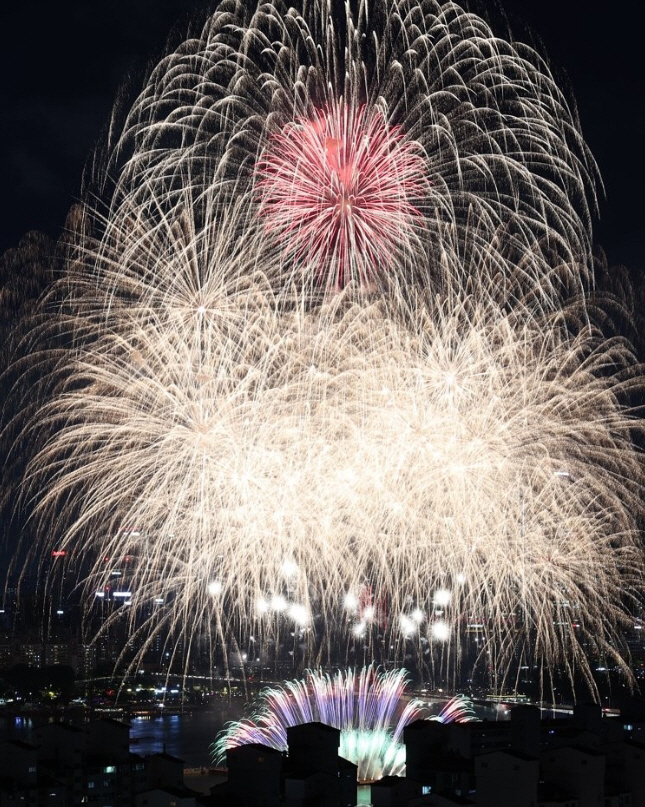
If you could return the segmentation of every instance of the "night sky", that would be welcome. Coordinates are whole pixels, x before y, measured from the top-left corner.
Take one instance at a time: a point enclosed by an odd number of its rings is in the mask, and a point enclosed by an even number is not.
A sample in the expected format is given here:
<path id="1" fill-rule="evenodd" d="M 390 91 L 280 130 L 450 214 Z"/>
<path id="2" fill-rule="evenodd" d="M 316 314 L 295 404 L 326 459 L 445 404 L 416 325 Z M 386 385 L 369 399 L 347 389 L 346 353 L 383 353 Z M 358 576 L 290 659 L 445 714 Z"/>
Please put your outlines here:
<path id="1" fill-rule="evenodd" d="M 0 175 L 2 179 L 3 224 L 0 230 L 0 252 L 17 244 L 22 234 L 35 228 L 57 237 L 70 204 L 78 197 L 83 167 L 108 121 L 110 110 L 120 86 L 130 78 L 135 89 L 139 85 L 146 62 L 163 52 L 166 38 L 173 29 L 183 31 L 191 14 L 207 6 L 194 0 L 60 0 L 54 3 L 26 1 L 4 5 L 0 15 L 0 29 L 4 34 L 0 59 L 3 78 L 0 111 Z M 541 52 L 546 53 L 561 85 L 566 83 L 577 100 L 584 133 L 599 164 L 606 189 L 606 199 L 601 202 L 601 220 L 596 229 L 596 241 L 606 249 L 611 264 L 622 263 L 641 271 L 645 252 L 643 189 L 645 182 L 643 147 L 645 142 L 644 97 L 645 70 L 640 48 L 641 27 L 624 12 L 624 5 L 606 6 L 602 13 L 591 13 L 577 0 L 542 0 L 538 4 L 519 0 L 507 0 L 502 5 L 517 39 L 527 39 L 530 30 Z"/>

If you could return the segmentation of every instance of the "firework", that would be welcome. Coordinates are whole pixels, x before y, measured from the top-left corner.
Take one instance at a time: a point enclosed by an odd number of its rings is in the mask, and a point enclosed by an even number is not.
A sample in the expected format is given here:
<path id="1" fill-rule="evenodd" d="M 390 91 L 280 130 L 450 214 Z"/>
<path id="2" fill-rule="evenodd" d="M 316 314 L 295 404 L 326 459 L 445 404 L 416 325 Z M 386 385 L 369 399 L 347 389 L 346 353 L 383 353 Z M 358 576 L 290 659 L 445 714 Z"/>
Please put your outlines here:
<path id="1" fill-rule="evenodd" d="M 351 281 L 370 287 L 385 276 L 404 286 L 414 281 L 441 286 L 453 279 L 438 275 L 439 263 L 425 263 L 427 252 L 437 252 L 445 229 L 454 232 L 460 254 L 475 237 L 524 267 L 524 283 L 553 307 L 571 281 L 578 290 L 590 253 L 590 216 L 594 206 L 594 165 L 579 131 L 575 111 L 568 105 L 540 56 L 527 46 L 497 39 L 484 21 L 453 4 L 442 5 L 433 0 L 398 0 L 340 8 L 324 2 L 301 5 L 222 3 L 200 32 L 160 62 L 122 123 L 115 117 L 106 150 L 107 176 L 118 176 L 110 204 L 113 217 L 134 198 L 145 203 L 151 189 L 171 207 L 188 186 L 196 209 L 214 188 L 250 188 L 270 239 L 282 249 L 283 262 L 274 286 L 293 280 L 332 291 Z M 97 178 L 103 195 L 109 182 L 103 174 Z"/>
<path id="2" fill-rule="evenodd" d="M 587 274 L 594 169 L 569 108 L 535 52 L 494 38 L 482 20 L 452 5 L 404 0 L 368 17 L 366 4 L 336 27 L 325 4 L 306 4 L 302 10 L 223 3 L 198 36 L 162 61 L 108 146 L 102 213 L 87 209 L 63 279 L 50 294 L 55 347 L 46 358 L 48 397 L 25 434 L 37 447 L 25 481 L 38 526 L 70 560 L 83 547 L 85 597 L 110 587 L 109 558 L 129 557 L 127 604 L 104 623 L 129 613 L 135 665 L 157 634 L 180 656 L 206 640 L 210 654 L 292 652 L 295 664 L 327 662 L 343 644 L 349 652 L 419 658 L 425 671 L 454 678 L 468 653 L 500 689 L 515 664 L 537 662 L 547 673 L 559 664 L 593 684 L 589 656 L 601 653 L 627 673 L 619 632 L 642 588 L 642 557 L 636 525 L 642 507 L 640 462 L 633 447 L 629 396 L 639 384 L 629 346 L 594 329 L 584 298 L 569 306 L 563 297 L 583 291 Z"/>
<path id="3" fill-rule="evenodd" d="M 85 583 L 89 595 L 110 585 L 106 557 L 130 556 L 132 626 L 145 613 L 144 635 L 169 630 L 189 644 L 205 632 L 225 646 L 229 636 L 262 642 L 292 633 L 306 654 L 323 652 L 319 636 L 336 637 L 348 627 L 356 638 L 383 628 L 396 656 L 415 651 L 454 675 L 470 622 L 481 623 L 480 663 L 504 670 L 513 658 L 542 658 L 546 666 L 576 663 L 591 680 L 586 651 L 605 652 L 618 661 L 620 620 L 626 619 L 625 585 L 638 579 L 641 561 L 633 515 L 640 509 L 639 464 L 629 439 L 634 423 L 624 405 L 631 387 L 629 350 L 620 340 L 606 341 L 586 325 L 573 334 L 565 318 L 539 323 L 523 307 L 505 314 L 489 299 L 366 296 L 349 288 L 316 307 L 283 301 L 262 272 L 241 272 L 241 267 L 267 265 L 260 238 L 234 239 L 244 204 L 232 211 L 216 208 L 205 232 L 191 219 L 189 209 L 148 226 L 142 216 L 127 237 L 139 246 L 128 263 L 103 255 L 103 262 L 75 263 L 66 329 L 75 333 L 75 347 L 65 350 L 54 374 L 55 394 L 39 413 L 37 424 L 48 436 L 30 468 L 30 482 L 39 493 L 36 512 L 45 524 L 65 513 L 65 529 L 55 534 L 56 548 L 70 551 L 81 544 L 95 561 Z M 361 622 L 336 626 L 348 593 L 358 596 L 367 585 L 388 609 L 387 621 L 363 613 Z"/>
<path id="4" fill-rule="evenodd" d="M 376 274 L 384 269 L 396 272 L 401 261 L 396 258 L 418 239 L 416 219 L 421 215 L 412 202 L 423 195 L 426 166 L 418 144 L 404 140 L 400 130 L 390 127 L 379 109 L 368 113 L 365 107 L 354 108 L 338 102 L 330 111 L 299 120 L 273 135 L 257 168 L 257 192 L 260 198 L 260 214 L 268 231 L 278 234 L 284 244 L 284 260 L 292 258 L 320 284 L 342 288 L 352 280 L 366 287 L 370 286 Z"/>
<path id="5" fill-rule="evenodd" d="M 340 755 L 358 766 L 357 777 L 360 782 L 374 781 L 388 775 L 404 776 L 405 772 L 405 748 L 402 741 L 404 727 L 417 719 L 439 720 L 443 722 L 463 722 L 476 719 L 470 702 L 461 695 L 447 702 L 439 715 L 433 715 L 420 699 L 405 697 L 408 680 L 406 670 L 384 672 L 372 665 L 361 670 L 339 671 L 332 675 L 310 670 L 304 679 L 286 682 L 279 687 L 265 689 L 251 708 L 247 717 L 229 724 L 214 743 L 212 750 L 216 764 L 224 763 L 227 749 L 250 743 L 260 743 L 284 751 L 288 750 L 287 729 L 292 726 L 318 721 L 340 729 Z"/>

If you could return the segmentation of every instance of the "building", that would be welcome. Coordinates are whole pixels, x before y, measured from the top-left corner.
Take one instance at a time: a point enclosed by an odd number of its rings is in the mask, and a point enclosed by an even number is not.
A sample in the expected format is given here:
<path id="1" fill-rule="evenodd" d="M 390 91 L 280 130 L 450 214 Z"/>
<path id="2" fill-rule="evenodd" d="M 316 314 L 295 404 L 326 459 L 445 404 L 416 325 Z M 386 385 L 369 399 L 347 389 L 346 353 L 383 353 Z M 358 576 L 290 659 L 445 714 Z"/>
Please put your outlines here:
<path id="1" fill-rule="evenodd" d="M 503 749 L 477 755 L 475 759 L 475 807 L 529 807 L 538 803 L 538 786 L 540 778 L 540 759 L 512 749 Z"/>
<path id="2" fill-rule="evenodd" d="M 145 762 L 142 758 L 129 752 L 129 726 L 114 720 L 99 720 L 82 727 L 61 723 L 51 723 L 35 730 L 32 744 L 9 742 L 0 751 L 0 805 L 18 803 L 35 807 L 60 805 L 64 807 L 74 807 L 81 804 L 109 805 L 113 807 L 131 807 L 135 802 L 135 795 L 146 790 Z"/>
<path id="3" fill-rule="evenodd" d="M 225 784 L 212 789 L 219 791 L 233 802 L 242 804 L 246 807 L 277 807 L 281 802 L 283 753 L 273 748 L 259 744 L 250 744 L 227 750 L 227 758 L 228 780 Z"/>

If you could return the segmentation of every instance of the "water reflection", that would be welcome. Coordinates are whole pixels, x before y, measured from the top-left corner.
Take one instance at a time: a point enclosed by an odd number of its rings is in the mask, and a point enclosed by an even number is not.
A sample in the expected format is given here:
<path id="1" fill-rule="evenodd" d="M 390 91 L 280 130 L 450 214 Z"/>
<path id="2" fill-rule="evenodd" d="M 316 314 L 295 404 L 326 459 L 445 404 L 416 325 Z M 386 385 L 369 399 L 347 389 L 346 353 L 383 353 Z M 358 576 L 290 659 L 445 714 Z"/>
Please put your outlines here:
<path id="1" fill-rule="evenodd" d="M 32 717 L 18 716 L 4 716 L 0 718 L 0 741 L 13 740 L 17 740 L 25 742 L 29 742 L 34 723 Z"/>
<path id="2" fill-rule="evenodd" d="M 209 748 L 226 722 L 239 718 L 243 705 L 226 701 L 210 708 L 186 714 L 158 716 L 140 716 L 132 718 L 130 734 L 130 751 L 142 755 L 164 752 L 183 760 L 188 767 L 208 767 L 211 763 Z"/>

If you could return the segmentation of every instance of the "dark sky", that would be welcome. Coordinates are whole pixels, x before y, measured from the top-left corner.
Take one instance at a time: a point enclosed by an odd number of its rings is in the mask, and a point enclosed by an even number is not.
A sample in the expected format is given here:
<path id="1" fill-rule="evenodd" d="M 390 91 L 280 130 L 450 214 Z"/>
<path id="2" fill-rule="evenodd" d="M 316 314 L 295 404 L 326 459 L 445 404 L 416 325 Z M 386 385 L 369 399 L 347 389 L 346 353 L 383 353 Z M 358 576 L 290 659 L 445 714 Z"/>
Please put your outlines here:
<path id="1" fill-rule="evenodd" d="M 0 59 L 3 81 L 0 91 L 0 175 L 2 182 L 3 225 L 0 229 L 0 252 L 17 243 L 22 233 L 36 228 L 58 236 L 68 207 L 78 195 L 83 165 L 100 136 L 119 86 L 130 76 L 139 76 L 148 59 L 161 52 L 172 26 L 183 27 L 192 10 L 205 7 L 195 0 L 60 0 L 49 2 L 26 1 L 1 4 L 0 29 L 4 33 Z M 645 68 L 639 41 L 641 29 L 619 3 L 594 14 L 579 0 L 501 0 L 517 39 L 526 39 L 525 31 L 530 29 L 560 79 L 565 78 L 578 102 L 583 130 L 599 164 L 606 189 L 596 241 L 606 249 L 611 263 L 626 263 L 636 270 L 644 266 L 643 190 L 645 183 L 643 148 L 645 141 L 644 102 Z"/>

